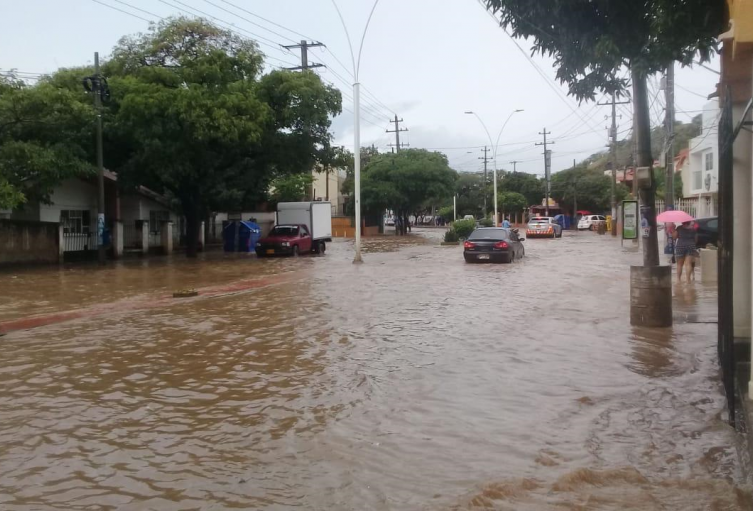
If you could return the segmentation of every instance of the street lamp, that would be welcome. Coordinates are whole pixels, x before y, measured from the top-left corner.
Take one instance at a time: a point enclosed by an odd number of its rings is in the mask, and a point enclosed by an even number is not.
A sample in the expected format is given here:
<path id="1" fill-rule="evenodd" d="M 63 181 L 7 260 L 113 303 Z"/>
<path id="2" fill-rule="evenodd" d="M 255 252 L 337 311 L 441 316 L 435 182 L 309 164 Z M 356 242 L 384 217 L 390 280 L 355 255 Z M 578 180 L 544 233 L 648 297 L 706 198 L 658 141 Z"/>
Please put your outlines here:
<path id="1" fill-rule="evenodd" d="M 353 91 L 354 113 L 354 184 L 355 206 L 355 250 L 354 263 L 362 263 L 361 250 L 361 231 L 360 176 L 360 91 L 359 74 L 361 55 L 366 34 L 371 19 L 379 0 L 375 0 L 366 23 L 361 39 L 358 54 L 358 58 L 356 59 L 347 27 L 337 4 L 335 0 L 331 0 L 338 14 L 346 35 L 350 50 L 354 76 Z"/>
<path id="2" fill-rule="evenodd" d="M 497 184 L 497 147 L 500 137 L 511 117 L 518 112 L 523 112 L 523 109 L 516 109 L 511 112 L 502 126 L 496 140 L 493 144 L 491 136 L 485 124 L 478 114 L 472 111 L 466 111 L 463 113 L 467 114 L 474 115 L 480 122 L 487 134 L 490 144 L 492 144 L 493 158 L 494 165 L 493 170 L 494 215 L 494 225 L 497 226 L 498 217 Z"/>

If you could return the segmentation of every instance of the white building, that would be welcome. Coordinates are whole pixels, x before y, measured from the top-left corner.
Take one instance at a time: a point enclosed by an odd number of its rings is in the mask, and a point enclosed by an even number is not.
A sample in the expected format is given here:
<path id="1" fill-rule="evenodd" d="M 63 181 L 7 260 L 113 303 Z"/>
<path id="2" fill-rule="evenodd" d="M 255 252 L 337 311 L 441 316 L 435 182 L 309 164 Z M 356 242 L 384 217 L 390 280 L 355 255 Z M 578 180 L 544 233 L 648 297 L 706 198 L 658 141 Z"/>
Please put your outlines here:
<path id="1" fill-rule="evenodd" d="M 314 179 L 312 186 L 312 200 L 329 201 L 332 205 L 332 216 L 344 216 L 344 208 L 346 200 L 341 191 L 342 185 L 348 175 L 345 169 L 333 169 L 327 172 L 322 171 L 319 169 L 315 169 L 311 171 Z"/>
<path id="2" fill-rule="evenodd" d="M 695 217 L 717 216 L 718 176 L 719 162 L 718 131 L 717 127 L 720 113 L 718 102 L 715 98 L 703 107 L 701 134 L 689 141 L 689 147 L 688 164 L 683 166 L 682 172 L 683 188 L 683 198 L 695 198 L 698 202 L 698 207 Z"/>

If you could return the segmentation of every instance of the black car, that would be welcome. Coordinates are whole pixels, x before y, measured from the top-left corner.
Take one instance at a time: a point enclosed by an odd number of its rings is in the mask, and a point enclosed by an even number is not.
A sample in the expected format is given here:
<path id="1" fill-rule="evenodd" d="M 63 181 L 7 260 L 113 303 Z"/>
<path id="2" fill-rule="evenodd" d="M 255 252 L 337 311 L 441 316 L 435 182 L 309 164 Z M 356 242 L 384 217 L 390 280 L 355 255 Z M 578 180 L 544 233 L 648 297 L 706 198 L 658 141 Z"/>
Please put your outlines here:
<path id="1" fill-rule="evenodd" d="M 718 217 L 710 217 L 708 218 L 695 219 L 694 225 L 697 235 L 697 247 L 702 248 L 708 245 L 718 246 Z"/>
<path id="2" fill-rule="evenodd" d="M 505 228 L 489 227 L 489 228 L 476 228 L 464 243 L 464 258 L 466 262 L 484 262 L 509 263 L 522 258 L 526 254 L 522 242 L 523 241 L 515 230 Z"/>

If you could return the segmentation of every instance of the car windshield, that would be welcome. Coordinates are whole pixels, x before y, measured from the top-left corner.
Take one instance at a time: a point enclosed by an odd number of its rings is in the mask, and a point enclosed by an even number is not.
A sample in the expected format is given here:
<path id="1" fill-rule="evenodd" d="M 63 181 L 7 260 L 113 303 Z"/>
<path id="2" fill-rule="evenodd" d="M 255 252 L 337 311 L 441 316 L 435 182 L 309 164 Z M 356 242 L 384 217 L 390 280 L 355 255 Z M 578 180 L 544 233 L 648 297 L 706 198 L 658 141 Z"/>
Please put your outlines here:
<path id="1" fill-rule="evenodd" d="M 294 236 L 298 235 L 299 231 L 299 226 L 277 226 L 270 232 L 270 236 Z"/>
<path id="2" fill-rule="evenodd" d="M 540 218 L 533 218 L 529 220 L 529 224 L 542 224 L 542 223 L 546 224 L 550 223 L 549 218 L 545 218 L 544 217 Z"/>
<path id="3" fill-rule="evenodd" d="M 507 229 L 493 228 L 486 228 L 484 229 L 478 229 L 472 232 L 468 239 L 480 241 L 481 240 L 504 240 L 509 238 Z"/>

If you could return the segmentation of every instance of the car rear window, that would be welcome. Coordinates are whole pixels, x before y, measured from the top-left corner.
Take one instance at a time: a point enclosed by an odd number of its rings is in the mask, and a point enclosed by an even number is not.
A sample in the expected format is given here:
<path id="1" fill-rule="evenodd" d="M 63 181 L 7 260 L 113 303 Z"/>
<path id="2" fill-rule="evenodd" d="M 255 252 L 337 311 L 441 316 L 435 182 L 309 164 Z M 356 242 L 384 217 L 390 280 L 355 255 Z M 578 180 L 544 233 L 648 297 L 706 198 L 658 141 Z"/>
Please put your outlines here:
<path id="1" fill-rule="evenodd" d="M 471 240 L 483 240 L 487 239 L 492 240 L 505 240 L 509 237 L 507 229 L 496 229 L 492 228 L 490 229 L 478 229 L 472 232 L 468 239 Z"/>

